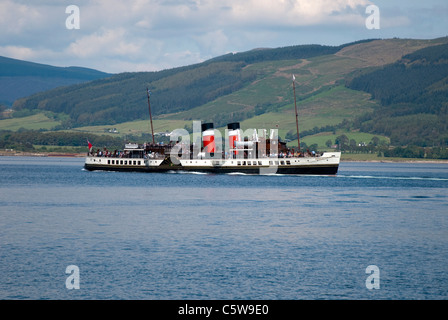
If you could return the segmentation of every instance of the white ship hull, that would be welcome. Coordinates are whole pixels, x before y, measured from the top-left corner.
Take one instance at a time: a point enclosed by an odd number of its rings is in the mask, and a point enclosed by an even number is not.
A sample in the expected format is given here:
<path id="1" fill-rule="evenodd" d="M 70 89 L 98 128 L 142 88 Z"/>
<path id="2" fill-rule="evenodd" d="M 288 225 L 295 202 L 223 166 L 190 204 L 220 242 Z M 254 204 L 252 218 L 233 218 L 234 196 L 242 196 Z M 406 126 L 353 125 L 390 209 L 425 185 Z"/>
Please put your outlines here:
<path id="1" fill-rule="evenodd" d="M 335 175 L 338 170 L 341 154 L 340 152 L 326 152 L 319 156 L 279 158 L 230 159 L 178 159 L 171 161 L 169 157 L 162 159 L 140 158 L 119 158 L 107 157 L 87 156 L 85 163 L 85 169 L 90 170 L 125 171 L 156 172 L 178 171 L 195 172 L 220 173 L 273 174 L 304 174 L 327 175 Z"/>

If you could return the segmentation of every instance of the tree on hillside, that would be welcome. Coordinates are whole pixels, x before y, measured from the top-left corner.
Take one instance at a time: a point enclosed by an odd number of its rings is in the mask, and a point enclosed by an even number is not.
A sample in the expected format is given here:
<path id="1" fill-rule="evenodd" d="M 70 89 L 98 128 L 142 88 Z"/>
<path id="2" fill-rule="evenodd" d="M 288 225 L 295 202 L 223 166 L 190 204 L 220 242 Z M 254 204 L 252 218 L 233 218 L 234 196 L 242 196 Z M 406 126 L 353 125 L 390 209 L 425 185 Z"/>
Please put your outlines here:
<path id="1" fill-rule="evenodd" d="M 0 104 L 0 119 L 4 118 L 3 117 L 3 113 L 7 110 L 7 106 L 6 106 L 2 104 Z"/>
<path id="2" fill-rule="evenodd" d="M 338 136 L 335 141 L 335 143 L 339 146 L 337 147 L 341 150 L 345 149 L 345 147 L 349 144 L 349 140 L 347 136 L 344 134 L 339 136 Z"/>

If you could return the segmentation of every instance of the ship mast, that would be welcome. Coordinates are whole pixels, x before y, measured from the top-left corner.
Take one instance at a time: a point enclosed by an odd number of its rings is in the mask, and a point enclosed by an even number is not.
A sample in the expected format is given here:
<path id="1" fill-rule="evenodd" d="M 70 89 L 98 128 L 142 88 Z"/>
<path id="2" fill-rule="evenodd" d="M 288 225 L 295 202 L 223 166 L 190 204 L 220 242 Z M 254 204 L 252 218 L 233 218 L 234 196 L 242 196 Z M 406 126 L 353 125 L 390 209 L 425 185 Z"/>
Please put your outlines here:
<path id="1" fill-rule="evenodd" d="M 155 144 L 154 135 L 153 126 L 151 110 L 150 105 L 150 92 L 148 88 L 147 89 L 147 96 L 149 112 L 150 118 L 151 130 L 152 134 L 152 138 L 153 144 Z"/>
<path id="2" fill-rule="evenodd" d="M 293 75 L 293 82 L 294 100 L 295 109 L 296 119 L 296 126 L 297 134 L 298 144 L 298 148 L 299 152 L 301 151 L 300 144 L 299 132 L 298 121 L 298 113 L 296 101 L 295 84 L 295 76 Z"/>

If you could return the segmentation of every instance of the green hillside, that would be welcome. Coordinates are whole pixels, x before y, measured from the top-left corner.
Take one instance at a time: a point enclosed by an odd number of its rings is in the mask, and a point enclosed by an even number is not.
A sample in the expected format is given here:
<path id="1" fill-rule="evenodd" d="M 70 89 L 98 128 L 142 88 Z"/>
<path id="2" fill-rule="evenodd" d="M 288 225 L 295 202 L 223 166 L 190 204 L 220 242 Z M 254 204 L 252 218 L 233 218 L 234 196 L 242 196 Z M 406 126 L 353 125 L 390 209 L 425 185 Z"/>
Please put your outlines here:
<path id="1" fill-rule="evenodd" d="M 357 126 L 361 131 L 390 136 L 392 144 L 397 145 L 439 146 L 448 145 L 448 43 L 425 48 L 406 55 L 396 62 L 374 71 L 357 76 L 348 83 L 348 87 L 357 90 L 361 90 L 371 94 L 372 98 L 380 102 L 380 105 L 375 107 L 374 111 L 357 119 Z"/>
<path id="2" fill-rule="evenodd" d="M 191 128 L 193 120 L 212 122 L 221 130 L 228 123 L 238 121 L 242 123 L 242 128 L 278 128 L 280 137 L 288 140 L 291 145 L 297 145 L 292 74 L 296 79 L 296 92 L 301 142 L 323 148 L 341 141 L 347 150 L 355 151 L 357 145 L 401 145 L 440 146 L 448 144 L 446 118 L 447 89 L 446 52 L 448 37 L 430 40 L 395 39 L 381 40 L 367 40 L 335 47 L 316 45 L 254 50 L 242 53 L 225 55 L 198 64 L 156 72 L 121 73 L 107 78 L 42 92 L 14 101 L 15 116 L 22 116 L 21 121 L 0 120 L 0 127 L 36 129 L 32 117 L 43 112 L 42 129 L 48 129 L 52 122 L 54 129 L 90 134 L 104 134 L 114 137 L 128 138 L 150 133 L 146 88 L 150 88 L 155 132 L 168 132 L 176 128 Z M 109 133 L 109 128 L 116 128 L 114 132 Z M 406 138 L 419 136 L 419 140 Z"/>
<path id="3" fill-rule="evenodd" d="M 371 109 L 373 103 L 368 94 L 344 88 L 343 81 L 345 76 L 362 66 L 360 61 L 332 55 L 326 55 L 313 58 L 296 60 L 274 61 L 253 64 L 246 67 L 246 72 L 254 73 L 260 76 L 240 90 L 190 110 L 173 114 L 166 114 L 162 118 L 191 120 L 196 119 L 197 115 L 201 115 L 201 120 L 214 122 L 216 127 L 221 127 L 232 121 L 246 121 L 248 125 L 255 126 L 265 125 L 270 126 L 277 124 L 285 130 L 290 127 L 295 127 L 294 104 L 294 98 L 292 84 L 292 77 L 294 73 L 296 80 L 296 93 L 298 106 L 303 129 L 307 130 L 317 126 L 333 125 L 341 122 L 345 118 L 351 118 L 355 115 Z"/>
<path id="4" fill-rule="evenodd" d="M 156 72 L 123 73 L 107 78 L 64 88 L 60 88 L 35 94 L 29 97 L 17 100 L 12 107 L 16 110 L 29 109 L 37 109 L 70 115 L 70 121 L 66 127 L 76 127 L 88 125 L 94 125 L 113 124 L 146 118 L 147 114 L 142 112 L 142 108 L 146 103 L 146 87 L 149 87 L 153 94 L 151 98 L 153 112 L 155 116 L 169 113 L 182 112 L 205 104 L 242 89 L 254 81 L 261 79 L 265 76 L 262 69 L 249 67 L 268 61 L 275 61 L 296 60 L 336 53 L 347 45 L 337 46 L 304 45 L 281 48 L 253 50 L 248 52 L 222 56 L 194 65 Z"/>

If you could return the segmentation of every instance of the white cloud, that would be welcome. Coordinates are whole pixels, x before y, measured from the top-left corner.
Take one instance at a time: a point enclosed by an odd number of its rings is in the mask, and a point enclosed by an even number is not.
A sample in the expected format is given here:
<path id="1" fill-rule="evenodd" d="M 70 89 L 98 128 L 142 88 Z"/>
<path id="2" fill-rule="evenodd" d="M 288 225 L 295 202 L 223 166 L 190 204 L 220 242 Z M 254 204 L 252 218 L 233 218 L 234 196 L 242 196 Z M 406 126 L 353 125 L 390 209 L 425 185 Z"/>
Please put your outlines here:
<path id="1" fill-rule="evenodd" d="M 103 56 L 131 56 L 140 52 L 141 46 L 128 40 L 127 31 L 123 28 L 117 28 L 115 29 L 102 29 L 98 32 L 82 37 L 70 44 L 67 50 L 67 53 L 81 58 L 89 58 L 100 55 Z"/>
<path id="2" fill-rule="evenodd" d="M 15 59 L 26 60 L 30 60 L 35 59 L 36 55 L 31 48 L 18 46 L 4 46 L 0 47 L 0 54 L 1 56 L 14 57 Z"/>
<path id="3" fill-rule="evenodd" d="M 31 27 L 36 24 L 37 21 L 41 20 L 41 16 L 38 9 L 31 6 L 18 3 L 13 3 L 15 2 L 7 0 L 0 2 L 0 29 L 2 33 L 7 34 L 19 34 L 23 32 Z"/>
<path id="4" fill-rule="evenodd" d="M 197 43 L 200 48 L 204 49 L 204 51 L 208 52 L 212 55 L 219 55 L 226 51 L 227 46 L 228 48 L 229 39 L 227 35 L 225 34 L 223 30 L 216 30 L 208 32 L 198 35 L 191 36 Z"/>
<path id="5" fill-rule="evenodd" d="M 0 0 L 0 54 L 22 59 L 37 59 L 45 63 L 53 63 L 57 65 L 81 65 L 111 72 L 149 70 L 157 70 L 194 63 L 228 52 L 243 51 L 258 47 L 270 47 L 311 43 L 330 44 L 339 44 L 371 37 L 398 36 L 424 33 L 442 36 L 446 34 L 447 22 L 443 14 L 436 16 L 434 12 L 447 12 L 447 4 L 442 0 L 411 1 L 407 0 L 244 0 L 96 0 L 92 1 L 84 0 L 71 1 L 47 0 L 26 1 L 22 0 Z M 366 18 L 365 7 L 373 3 L 381 8 L 381 30 L 375 33 L 366 30 L 364 22 Z M 75 3 L 80 9 L 80 30 L 69 30 L 65 29 L 65 7 Z M 428 21 L 436 21 L 437 25 L 430 25 Z M 432 12 L 436 20 L 429 19 Z"/>
<path id="6" fill-rule="evenodd" d="M 16 59 L 23 60 L 40 63 L 46 63 L 50 64 L 55 62 L 59 58 L 60 54 L 54 51 L 40 47 L 30 47 L 10 45 L 0 46 L 0 56 L 4 56 L 9 57 Z"/>
<path id="7" fill-rule="evenodd" d="M 364 7 L 370 2 L 366 0 L 315 0 L 311 1 L 307 0 L 281 0 L 277 1 L 267 0 L 228 0 L 224 2 L 227 10 L 221 10 L 221 14 L 224 19 L 219 20 L 221 23 L 225 21 L 242 26 L 256 25 L 260 26 L 306 26 L 330 22 L 335 14 L 343 14 L 352 12 L 360 7 Z M 217 11 L 219 9 L 214 7 L 213 11 Z"/>

